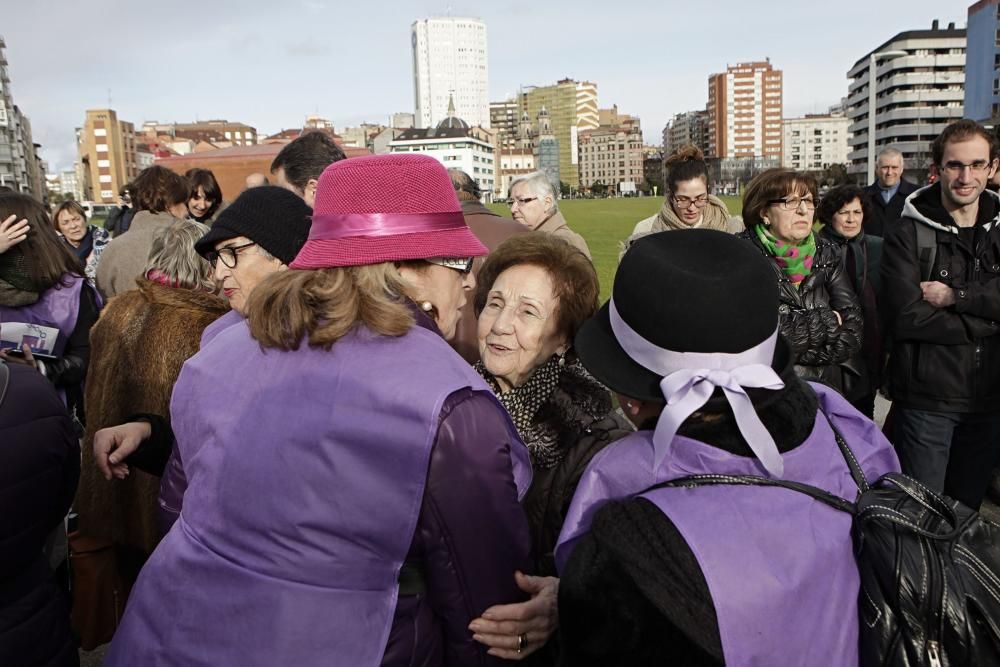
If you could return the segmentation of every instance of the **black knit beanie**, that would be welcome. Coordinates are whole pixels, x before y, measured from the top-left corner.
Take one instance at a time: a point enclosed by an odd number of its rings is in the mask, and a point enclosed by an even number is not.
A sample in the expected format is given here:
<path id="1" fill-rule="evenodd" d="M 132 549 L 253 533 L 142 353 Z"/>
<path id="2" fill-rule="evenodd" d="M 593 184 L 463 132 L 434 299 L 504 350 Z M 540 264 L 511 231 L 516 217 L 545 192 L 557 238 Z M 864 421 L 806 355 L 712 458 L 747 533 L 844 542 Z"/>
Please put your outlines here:
<path id="1" fill-rule="evenodd" d="M 312 211 L 299 196 L 288 190 L 275 186 L 261 186 L 245 190 L 227 207 L 219 213 L 211 228 L 195 245 L 196 252 L 203 256 L 212 251 L 219 242 L 240 236 L 248 238 L 286 265 L 292 262 L 308 238 Z"/>

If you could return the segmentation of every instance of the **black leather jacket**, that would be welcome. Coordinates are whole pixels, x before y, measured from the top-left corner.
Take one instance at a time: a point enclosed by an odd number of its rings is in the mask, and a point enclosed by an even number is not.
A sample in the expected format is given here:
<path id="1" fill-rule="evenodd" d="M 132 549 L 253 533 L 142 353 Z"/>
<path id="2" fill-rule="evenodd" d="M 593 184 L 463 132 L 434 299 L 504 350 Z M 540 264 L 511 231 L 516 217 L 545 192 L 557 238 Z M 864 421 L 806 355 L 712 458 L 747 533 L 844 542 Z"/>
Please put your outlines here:
<path id="1" fill-rule="evenodd" d="M 811 272 L 797 289 L 788 279 L 770 253 L 766 250 L 752 230 L 748 230 L 738 235 L 752 243 L 769 259 L 778 281 L 780 325 L 781 332 L 790 343 L 796 360 L 796 373 L 804 379 L 820 381 L 838 390 L 843 390 L 843 372 L 861 373 L 856 355 L 861 348 L 863 333 L 863 319 L 861 307 L 848 278 L 845 274 L 838 246 L 822 238 L 816 238 L 816 251 Z M 834 312 L 841 314 L 842 325 Z"/>

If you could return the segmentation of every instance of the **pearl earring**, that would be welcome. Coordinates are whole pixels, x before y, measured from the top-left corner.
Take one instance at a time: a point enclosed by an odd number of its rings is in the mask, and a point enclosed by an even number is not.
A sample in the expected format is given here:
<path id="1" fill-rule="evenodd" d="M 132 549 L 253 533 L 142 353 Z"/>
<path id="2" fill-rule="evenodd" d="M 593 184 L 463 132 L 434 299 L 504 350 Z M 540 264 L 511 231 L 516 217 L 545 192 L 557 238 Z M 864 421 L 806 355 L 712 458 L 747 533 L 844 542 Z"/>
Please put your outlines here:
<path id="1" fill-rule="evenodd" d="M 430 312 L 433 308 L 433 304 L 428 301 L 423 301 L 419 303 L 420 309 L 425 312 Z"/>

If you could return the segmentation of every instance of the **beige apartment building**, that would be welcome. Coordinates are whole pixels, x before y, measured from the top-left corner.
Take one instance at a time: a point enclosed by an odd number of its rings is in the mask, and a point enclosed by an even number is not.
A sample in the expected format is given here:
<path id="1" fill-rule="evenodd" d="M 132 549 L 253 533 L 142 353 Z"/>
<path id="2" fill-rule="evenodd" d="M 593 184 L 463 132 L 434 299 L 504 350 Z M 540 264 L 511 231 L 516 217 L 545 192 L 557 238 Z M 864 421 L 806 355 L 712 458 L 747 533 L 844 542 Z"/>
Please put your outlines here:
<path id="1" fill-rule="evenodd" d="M 783 120 L 783 152 L 781 166 L 800 171 L 820 171 L 837 164 L 846 165 L 849 147 L 848 142 L 850 135 L 849 127 L 852 121 L 844 115 L 808 114 L 801 118 L 789 118 Z"/>
<path id="2" fill-rule="evenodd" d="M 590 188 L 596 183 L 602 183 L 617 192 L 632 192 L 644 179 L 644 145 L 639 119 L 631 116 L 619 115 L 615 107 L 613 114 L 608 110 L 600 110 L 603 117 L 609 121 L 616 121 L 616 125 L 602 125 L 595 129 L 582 131 L 579 136 L 579 153 L 580 187 Z"/>
<path id="3" fill-rule="evenodd" d="M 521 111 L 527 113 L 528 118 L 535 119 L 544 108 L 550 119 L 552 133 L 558 143 L 559 165 L 559 179 L 572 187 L 580 186 L 580 176 L 578 160 L 579 134 L 586 130 L 596 129 L 600 126 L 596 84 L 584 81 L 580 82 L 570 79 L 564 79 L 551 86 L 523 88 L 520 95 Z"/>
<path id="4" fill-rule="evenodd" d="M 87 110 L 84 126 L 78 131 L 78 152 L 84 184 L 83 188 L 85 197 L 96 203 L 117 203 L 118 193 L 122 187 L 134 179 L 138 172 L 136 158 L 135 129 L 132 123 L 118 120 L 116 112 L 110 108 Z"/>
<path id="5" fill-rule="evenodd" d="M 710 75 L 707 111 L 708 115 L 708 156 L 724 158 L 762 157 L 780 160 L 782 156 L 782 115 L 783 87 L 782 72 L 774 68 L 769 60 L 741 63 L 727 67 L 727 71 Z"/>

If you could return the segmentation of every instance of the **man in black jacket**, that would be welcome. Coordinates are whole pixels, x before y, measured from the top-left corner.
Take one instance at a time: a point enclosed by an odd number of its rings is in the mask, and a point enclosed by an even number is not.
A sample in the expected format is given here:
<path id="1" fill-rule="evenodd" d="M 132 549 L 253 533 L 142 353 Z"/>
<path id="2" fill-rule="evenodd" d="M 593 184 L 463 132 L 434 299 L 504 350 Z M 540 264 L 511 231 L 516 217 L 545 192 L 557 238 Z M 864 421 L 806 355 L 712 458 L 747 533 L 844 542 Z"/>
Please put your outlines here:
<path id="1" fill-rule="evenodd" d="M 1000 197 L 984 188 L 998 166 L 998 141 L 974 121 L 964 120 L 950 124 L 930 146 L 940 181 L 908 196 L 901 221 L 887 229 L 881 267 L 886 323 L 891 335 L 890 377 L 892 396 L 896 403 L 894 436 L 903 471 L 974 508 L 978 508 L 988 487 L 991 471 L 1000 460 L 1000 271 Z"/>
<path id="2" fill-rule="evenodd" d="M 912 193 L 917 190 L 918 186 L 902 178 L 904 166 L 903 157 L 899 150 L 889 147 L 879 152 L 876 164 L 876 181 L 864 189 L 871 203 L 870 210 L 866 214 L 863 224 L 865 233 L 883 238 L 889 229 L 901 216 L 906 198 Z"/>

